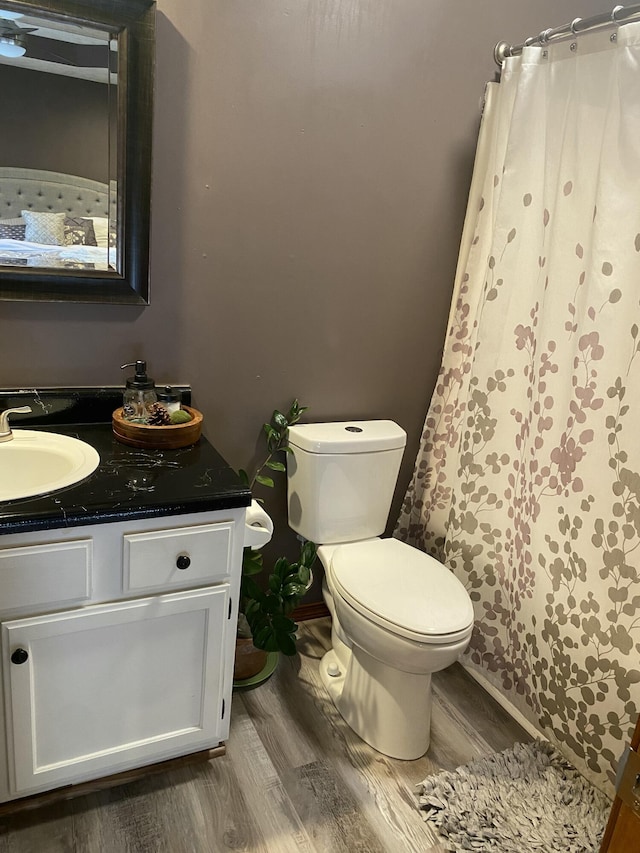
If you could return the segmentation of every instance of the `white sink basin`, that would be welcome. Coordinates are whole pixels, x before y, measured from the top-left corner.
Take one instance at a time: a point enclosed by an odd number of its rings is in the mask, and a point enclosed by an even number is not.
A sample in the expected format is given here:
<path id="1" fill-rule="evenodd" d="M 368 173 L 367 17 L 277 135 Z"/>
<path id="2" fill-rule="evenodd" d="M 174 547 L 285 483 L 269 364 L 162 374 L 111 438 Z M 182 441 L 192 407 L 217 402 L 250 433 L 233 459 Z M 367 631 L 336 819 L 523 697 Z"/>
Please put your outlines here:
<path id="1" fill-rule="evenodd" d="M 85 478 L 95 470 L 100 460 L 99 455 L 95 449 L 81 440 L 60 434 L 22 429 L 13 429 L 13 439 L 0 444 L 0 501 L 7 501 L 44 494 L 75 484 Z"/>

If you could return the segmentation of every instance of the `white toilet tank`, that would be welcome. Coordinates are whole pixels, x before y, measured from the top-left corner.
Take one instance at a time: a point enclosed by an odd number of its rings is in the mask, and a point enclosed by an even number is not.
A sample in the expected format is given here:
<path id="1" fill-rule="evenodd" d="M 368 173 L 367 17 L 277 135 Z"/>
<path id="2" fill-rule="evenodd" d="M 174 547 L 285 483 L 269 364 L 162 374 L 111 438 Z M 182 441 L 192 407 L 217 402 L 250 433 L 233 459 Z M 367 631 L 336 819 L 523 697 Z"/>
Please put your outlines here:
<path id="1" fill-rule="evenodd" d="M 287 455 L 289 525 L 298 533 L 317 544 L 343 543 L 375 537 L 384 532 L 406 442 L 406 433 L 396 423 L 386 420 L 307 424 L 289 427 L 289 445 L 293 452 Z"/>

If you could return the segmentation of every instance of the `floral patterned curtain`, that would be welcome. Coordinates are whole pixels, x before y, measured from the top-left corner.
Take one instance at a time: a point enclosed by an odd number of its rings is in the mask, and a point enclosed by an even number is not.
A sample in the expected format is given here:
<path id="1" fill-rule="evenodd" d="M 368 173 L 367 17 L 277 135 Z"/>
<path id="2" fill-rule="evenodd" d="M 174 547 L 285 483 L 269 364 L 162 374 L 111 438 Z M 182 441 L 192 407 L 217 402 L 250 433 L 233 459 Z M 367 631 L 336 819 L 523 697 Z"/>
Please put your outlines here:
<path id="1" fill-rule="evenodd" d="M 395 535 L 445 561 L 466 586 L 475 605 L 476 624 L 465 662 L 478 668 L 594 782 L 610 792 L 615 769 L 640 708 L 640 24 L 627 24 L 612 39 L 610 31 L 582 35 L 577 41 L 524 49 L 522 57 L 507 59 L 500 83 L 489 85 L 441 370 L 425 424 L 420 451 Z"/>

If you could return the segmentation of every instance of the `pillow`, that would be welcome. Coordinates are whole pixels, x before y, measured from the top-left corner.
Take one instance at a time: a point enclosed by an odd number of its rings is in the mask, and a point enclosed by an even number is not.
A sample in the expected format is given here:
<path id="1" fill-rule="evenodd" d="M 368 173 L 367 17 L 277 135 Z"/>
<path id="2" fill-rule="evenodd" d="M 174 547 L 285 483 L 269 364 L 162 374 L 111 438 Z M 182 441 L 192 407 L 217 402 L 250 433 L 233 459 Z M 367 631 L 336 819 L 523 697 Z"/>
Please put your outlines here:
<path id="1" fill-rule="evenodd" d="M 34 212 L 34 211 L 22 210 L 21 215 L 26 222 L 25 241 L 48 245 L 64 245 L 64 227 L 65 213 Z"/>
<path id="2" fill-rule="evenodd" d="M 8 220 L 6 221 L 0 220 L 0 239 L 10 239 L 24 241 L 25 237 L 26 223 L 13 220 Z"/>
<path id="3" fill-rule="evenodd" d="M 64 222 L 64 244 L 68 246 L 75 245 L 97 246 L 96 237 L 92 220 L 88 218 L 66 216 Z"/>
<path id="4" fill-rule="evenodd" d="M 19 217 L 17 218 L 12 218 L 0 219 L 0 239 L 5 239 L 24 240 L 26 224 L 24 219 Z"/>
<path id="5" fill-rule="evenodd" d="M 96 241 L 97 246 L 104 248 L 109 248 L 109 219 L 106 217 L 90 217 L 93 223 Z"/>

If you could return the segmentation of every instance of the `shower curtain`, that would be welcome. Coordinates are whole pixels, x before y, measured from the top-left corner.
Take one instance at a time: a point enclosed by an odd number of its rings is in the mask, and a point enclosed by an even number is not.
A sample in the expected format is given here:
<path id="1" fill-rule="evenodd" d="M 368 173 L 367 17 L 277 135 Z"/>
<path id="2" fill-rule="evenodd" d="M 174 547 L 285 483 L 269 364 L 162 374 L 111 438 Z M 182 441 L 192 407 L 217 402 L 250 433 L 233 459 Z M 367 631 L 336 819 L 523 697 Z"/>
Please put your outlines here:
<path id="1" fill-rule="evenodd" d="M 478 669 L 594 782 L 611 793 L 615 768 L 640 708 L 640 24 L 628 24 L 618 30 L 587 33 L 572 42 L 525 48 L 521 57 L 506 60 L 499 83 L 488 86 L 442 364 L 426 421 L 415 469 L 395 535 L 439 557 L 464 583 L 474 603 L 476 623 L 465 662 Z"/>

